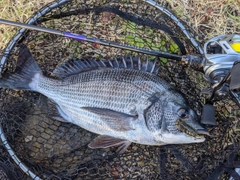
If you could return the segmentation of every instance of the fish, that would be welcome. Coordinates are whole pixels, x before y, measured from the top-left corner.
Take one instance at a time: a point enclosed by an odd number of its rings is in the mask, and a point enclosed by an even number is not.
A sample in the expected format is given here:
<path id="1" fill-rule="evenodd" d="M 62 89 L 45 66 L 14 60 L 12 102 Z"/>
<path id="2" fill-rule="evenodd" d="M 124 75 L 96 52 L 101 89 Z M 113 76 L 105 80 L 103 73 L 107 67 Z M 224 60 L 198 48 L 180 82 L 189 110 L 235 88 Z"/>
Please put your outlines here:
<path id="1" fill-rule="evenodd" d="M 157 65 L 157 58 L 155 61 L 141 60 L 139 56 L 129 56 L 117 58 L 110 60 L 97 60 L 79 59 L 71 60 L 60 65 L 53 71 L 51 76 L 45 76 L 26 45 L 20 45 L 16 69 L 14 73 L 4 73 L 0 79 L 0 87 L 18 90 L 27 90 L 37 92 L 47 97 L 54 105 L 56 113 L 53 113 L 52 118 L 59 121 L 72 123 L 98 135 L 96 138 L 91 141 L 88 147 L 93 149 L 117 146 L 116 152 L 120 154 L 124 153 L 132 142 L 145 145 L 159 146 L 169 144 L 175 144 L 198 143 L 205 141 L 205 135 L 209 135 L 209 132 L 199 123 L 199 119 L 196 113 L 189 105 L 183 96 L 174 87 L 157 75 L 160 69 Z"/>

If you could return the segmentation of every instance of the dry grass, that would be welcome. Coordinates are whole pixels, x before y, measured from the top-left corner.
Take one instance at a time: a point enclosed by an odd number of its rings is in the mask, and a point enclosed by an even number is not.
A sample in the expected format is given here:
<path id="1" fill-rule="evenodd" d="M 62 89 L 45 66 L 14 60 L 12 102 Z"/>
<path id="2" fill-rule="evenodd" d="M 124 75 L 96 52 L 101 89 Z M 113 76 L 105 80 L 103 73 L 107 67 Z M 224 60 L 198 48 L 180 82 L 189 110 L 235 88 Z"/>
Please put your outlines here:
<path id="1" fill-rule="evenodd" d="M 168 1 L 175 13 L 197 32 L 205 35 L 208 39 L 217 35 L 226 34 L 236 33 L 240 33 L 240 0 L 197 0 L 199 1 L 191 0 L 168 0 Z M 48 3 L 52 1 L 52 0 L 13 0 L 0 0 L 0 18 L 15 21 L 25 22 L 36 10 L 40 9 L 43 5 Z M 0 25 L 0 50 L 4 48 L 11 38 L 16 32 L 17 28 L 12 27 L 3 25 Z"/>
<path id="2" fill-rule="evenodd" d="M 205 35 L 207 39 L 211 38 L 218 35 L 225 34 L 240 33 L 240 0 L 197 0 L 199 1 L 191 0 L 168 0 L 177 15 L 181 17 L 184 21 L 198 33 Z"/>
<path id="3" fill-rule="evenodd" d="M 26 22 L 26 21 L 33 13 L 39 9 L 44 5 L 52 1 L 53 0 L 1 0 L 0 3 L 0 18 L 15 21 L 22 22 Z M 4 48 L 11 38 L 16 32 L 18 28 L 15 28 L 11 26 L 1 25 L 0 26 L 0 50 Z"/>

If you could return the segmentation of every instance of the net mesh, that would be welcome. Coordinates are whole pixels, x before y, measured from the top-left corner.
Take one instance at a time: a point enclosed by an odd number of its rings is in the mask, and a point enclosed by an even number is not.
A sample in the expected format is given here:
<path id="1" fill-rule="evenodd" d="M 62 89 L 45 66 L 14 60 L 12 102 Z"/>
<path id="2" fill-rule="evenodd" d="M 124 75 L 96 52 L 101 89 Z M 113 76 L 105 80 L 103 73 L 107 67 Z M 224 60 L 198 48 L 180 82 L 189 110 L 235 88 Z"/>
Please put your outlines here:
<path id="1" fill-rule="evenodd" d="M 239 120 L 240 116 L 239 109 L 230 97 L 215 103 L 217 127 L 209 127 L 212 136 L 207 138 L 204 143 L 183 145 L 146 146 L 133 143 L 123 155 L 117 155 L 114 148 L 92 150 L 87 146 L 97 135 L 89 132 L 73 124 L 60 122 L 49 118 L 46 97 L 35 92 L 1 89 L 0 94 L 0 112 L 2 131 L 15 154 L 28 169 L 42 179 L 137 179 L 195 179 L 227 179 L 231 177 L 239 178 L 234 169 L 240 166 L 239 148 L 240 144 L 239 131 L 240 127 Z M 198 53 L 197 48 L 192 45 L 190 41 L 176 24 L 167 16 L 158 9 L 143 1 L 107 0 L 100 1 L 84 0 L 77 0 L 64 3 L 56 2 L 56 8 L 49 5 L 43 8 L 39 17 L 34 20 L 36 25 L 85 35 L 91 37 L 149 49 L 164 51 L 181 55 L 186 53 L 183 47 L 186 48 L 187 53 Z M 17 45 L 23 43 L 27 45 L 45 74 L 50 76 L 55 67 L 70 59 L 82 58 L 93 59 L 112 59 L 117 56 L 130 54 L 137 55 L 137 53 L 97 44 L 74 40 L 51 34 L 30 30 L 25 30 L 20 37 L 14 40 L 14 46 L 11 50 L 3 67 L 3 72 L 14 72 L 16 67 Z M 209 86 L 203 80 L 201 73 L 183 66 L 178 62 L 164 58 L 158 58 L 161 65 L 160 76 L 178 89 L 186 98 L 194 109 L 200 114 L 206 97 L 199 92 Z M 14 179 L 31 179 L 15 164 L 7 151 L 3 142 L 0 146 L 1 153 L 0 174 L 1 176 L 1 163 L 4 164 L 2 172 L 7 176 L 6 171 L 14 172 Z M 170 8 L 166 2 L 159 2 L 164 8 Z M 187 30 L 195 38 L 195 33 L 185 25 Z M 138 53 L 140 57 L 145 58 L 144 54 Z M 49 13 L 43 13 L 44 9 L 48 9 Z M 150 60 L 156 58 L 152 56 L 147 56 Z"/>

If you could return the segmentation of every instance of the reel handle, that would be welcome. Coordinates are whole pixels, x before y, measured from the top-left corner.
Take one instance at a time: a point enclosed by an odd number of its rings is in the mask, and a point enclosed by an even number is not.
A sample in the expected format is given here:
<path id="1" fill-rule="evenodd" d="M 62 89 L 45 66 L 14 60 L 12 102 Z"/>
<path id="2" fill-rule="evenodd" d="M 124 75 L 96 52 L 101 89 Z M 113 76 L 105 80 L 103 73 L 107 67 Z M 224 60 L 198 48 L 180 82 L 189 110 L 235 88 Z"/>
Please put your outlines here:
<path id="1" fill-rule="evenodd" d="M 231 73 L 230 87 L 230 91 L 231 90 L 239 89 L 240 87 L 240 61 L 236 61 L 233 65 L 233 66 L 230 73 Z"/>
<path id="2" fill-rule="evenodd" d="M 203 108 L 202 115 L 201 123 L 207 125 L 209 125 L 216 126 L 215 113 L 215 109 L 213 105 L 211 104 L 205 104 Z"/>

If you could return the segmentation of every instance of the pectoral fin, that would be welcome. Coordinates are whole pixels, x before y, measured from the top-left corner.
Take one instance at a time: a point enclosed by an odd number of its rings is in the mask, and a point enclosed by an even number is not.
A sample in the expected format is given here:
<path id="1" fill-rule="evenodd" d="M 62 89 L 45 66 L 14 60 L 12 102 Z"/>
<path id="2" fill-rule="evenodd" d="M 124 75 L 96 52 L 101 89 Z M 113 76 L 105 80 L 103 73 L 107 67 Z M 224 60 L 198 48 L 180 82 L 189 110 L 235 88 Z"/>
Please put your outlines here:
<path id="1" fill-rule="evenodd" d="M 133 116 L 123 113 L 107 109 L 102 108 L 88 107 L 83 107 L 82 109 L 86 110 L 100 117 L 102 119 L 100 120 L 104 122 L 112 129 L 118 131 L 122 131 L 133 130 L 134 128 L 132 124 L 133 121 L 137 119 L 137 116 Z"/>
<path id="2" fill-rule="evenodd" d="M 97 137 L 88 145 L 90 149 L 91 148 L 93 149 L 102 148 L 106 148 L 114 146 L 119 146 L 119 147 L 116 152 L 119 154 L 120 154 L 124 153 L 131 143 L 130 141 L 122 139 L 120 139 L 105 135 L 101 135 Z"/>

